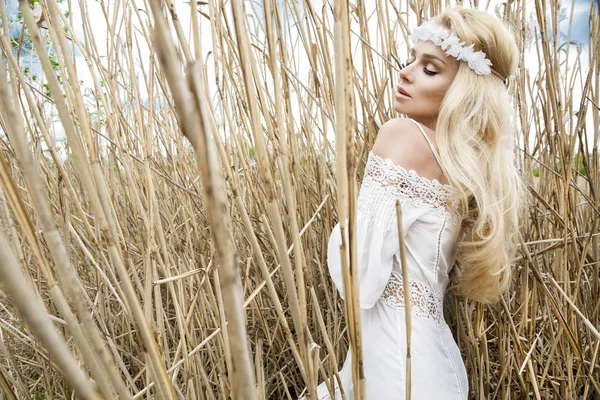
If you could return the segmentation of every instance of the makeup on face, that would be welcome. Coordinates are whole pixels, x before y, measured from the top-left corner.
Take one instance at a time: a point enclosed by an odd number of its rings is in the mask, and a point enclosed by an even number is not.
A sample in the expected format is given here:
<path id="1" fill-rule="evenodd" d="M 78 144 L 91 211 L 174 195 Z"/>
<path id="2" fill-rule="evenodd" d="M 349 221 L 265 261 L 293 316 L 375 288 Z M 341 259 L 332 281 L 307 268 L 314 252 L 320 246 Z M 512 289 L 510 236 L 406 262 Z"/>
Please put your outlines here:
<path id="1" fill-rule="evenodd" d="M 420 122 L 430 125 L 436 120 L 444 96 L 458 70 L 458 61 L 452 57 L 448 57 L 440 48 L 430 41 L 424 41 L 416 44 L 411 51 L 412 59 L 401 70 L 399 74 L 400 81 L 395 88 L 394 97 L 394 109 Z"/>

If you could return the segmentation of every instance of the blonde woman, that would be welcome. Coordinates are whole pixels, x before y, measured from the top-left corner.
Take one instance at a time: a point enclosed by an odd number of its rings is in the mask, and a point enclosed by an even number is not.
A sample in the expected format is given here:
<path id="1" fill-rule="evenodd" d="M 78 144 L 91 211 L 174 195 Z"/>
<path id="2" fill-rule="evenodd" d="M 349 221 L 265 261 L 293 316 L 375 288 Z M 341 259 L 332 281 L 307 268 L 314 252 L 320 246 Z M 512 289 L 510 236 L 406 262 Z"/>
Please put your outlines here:
<path id="1" fill-rule="evenodd" d="M 452 268 L 460 291 L 476 301 L 493 303 L 509 287 L 522 190 L 518 172 L 513 162 L 511 104 L 505 83 L 516 71 L 518 53 L 514 38 L 500 20 L 486 12 L 454 7 L 416 28 L 411 36 L 413 44 L 411 61 L 400 71 L 393 109 L 409 117 L 390 120 L 381 127 L 369 156 L 358 200 L 357 236 L 364 375 L 367 400 L 396 400 L 405 398 L 406 330 L 403 284 L 395 203 L 400 198 L 403 212 L 403 227 L 411 308 L 411 398 L 415 400 L 432 399 L 460 400 L 468 398 L 469 387 L 466 369 L 457 345 L 443 315 L 443 301 Z M 343 297 L 343 286 L 340 256 L 341 233 L 337 224 L 329 238 L 328 265 L 331 277 Z M 340 374 L 347 400 L 354 398 L 351 371 L 352 356 L 350 351 Z M 318 388 L 319 399 L 330 399 L 330 392 L 323 382 Z M 336 399 L 342 398 L 336 381 L 334 389 Z"/>

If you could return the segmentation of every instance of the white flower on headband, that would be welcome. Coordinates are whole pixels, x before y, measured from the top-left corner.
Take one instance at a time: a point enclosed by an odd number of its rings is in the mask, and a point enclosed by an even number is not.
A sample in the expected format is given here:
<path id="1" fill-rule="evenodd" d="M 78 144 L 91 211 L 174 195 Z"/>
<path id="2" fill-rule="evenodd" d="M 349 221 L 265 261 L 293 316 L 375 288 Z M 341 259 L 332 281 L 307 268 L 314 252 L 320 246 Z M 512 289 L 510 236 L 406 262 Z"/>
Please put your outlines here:
<path id="1" fill-rule="evenodd" d="M 458 54 L 458 51 L 463 47 L 461 46 L 465 44 L 465 42 L 460 43 L 460 41 L 458 37 L 454 35 L 452 35 L 445 39 L 440 45 L 443 50 L 445 50 L 448 48 Z"/>
<path id="2" fill-rule="evenodd" d="M 449 55 L 457 58 L 457 60 L 463 60 L 467 62 L 470 69 L 480 75 L 487 75 L 491 73 L 491 68 L 492 64 L 490 60 L 486 58 L 486 54 L 482 51 L 475 52 L 473 44 L 464 48 L 465 42 L 460 42 L 460 40 L 454 33 L 449 31 L 432 20 L 429 20 L 414 29 L 410 37 L 414 44 L 419 41 L 431 41 L 436 45 L 441 47 Z"/>
<path id="3" fill-rule="evenodd" d="M 459 42 L 459 39 L 455 36 L 451 39 L 456 39 L 456 43 L 451 44 L 446 52 L 446 54 L 450 55 L 454 57 L 458 57 L 461 53 L 463 46 L 466 42 Z"/>
<path id="4" fill-rule="evenodd" d="M 482 51 L 478 51 L 471 54 L 467 60 L 469 67 L 473 70 L 478 74 L 483 75 L 487 75 L 491 73 L 491 68 L 492 64 L 490 60 L 486 58 L 486 54 Z"/>
<path id="5" fill-rule="evenodd" d="M 439 46 L 440 44 L 441 46 L 442 41 L 448 38 L 449 36 L 449 32 L 444 29 L 443 28 L 438 26 L 436 30 L 432 30 L 431 35 L 429 40 L 430 40 L 435 44 Z"/>
<path id="6" fill-rule="evenodd" d="M 410 39 L 415 43 L 420 40 L 425 41 L 429 40 L 429 38 L 431 35 L 429 27 L 426 22 L 420 26 L 413 29 L 413 33 L 410 35 Z"/>
<path id="7" fill-rule="evenodd" d="M 458 56 L 457 57 L 456 56 L 457 60 L 465 59 L 463 60 L 468 61 L 471 57 L 474 52 L 474 44 L 471 44 L 471 45 L 467 47 L 463 47 Z"/>

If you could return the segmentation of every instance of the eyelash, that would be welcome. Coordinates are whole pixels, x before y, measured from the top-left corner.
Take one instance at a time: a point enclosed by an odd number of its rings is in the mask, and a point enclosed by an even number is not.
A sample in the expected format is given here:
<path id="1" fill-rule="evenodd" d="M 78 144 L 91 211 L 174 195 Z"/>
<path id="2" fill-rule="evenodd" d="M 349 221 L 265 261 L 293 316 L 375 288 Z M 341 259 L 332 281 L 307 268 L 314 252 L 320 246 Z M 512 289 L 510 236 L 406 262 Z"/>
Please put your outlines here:
<path id="1" fill-rule="evenodd" d="M 423 71 L 426 75 L 433 76 L 437 74 L 437 72 L 435 72 L 431 71 L 426 68 L 423 68 Z M 414 59 L 413 61 L 407 62 L 407 63 L 403 65 L 401 69 L 406 67 L 414 62 Z"/>

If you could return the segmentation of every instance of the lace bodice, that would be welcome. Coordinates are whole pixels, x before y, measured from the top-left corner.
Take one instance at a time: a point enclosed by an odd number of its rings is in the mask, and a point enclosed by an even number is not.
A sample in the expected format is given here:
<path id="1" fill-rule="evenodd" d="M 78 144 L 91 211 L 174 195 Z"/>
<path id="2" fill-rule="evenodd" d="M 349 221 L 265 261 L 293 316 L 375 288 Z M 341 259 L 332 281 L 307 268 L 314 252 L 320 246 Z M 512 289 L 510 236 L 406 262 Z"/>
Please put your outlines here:
<path id="1" fill-rule="evenodd" d="M 414 317 L 438 322 L 443 321 L 442 313 L 443 295 L 449 280 L 448 276 L 454 261 L 454 251 L 455 235 L 459 227 L 458 221 L 448 204 L 455 189 L 436 180 L 430 180 L 419 175 L 375 154 L 370 151 L 357 203 L 357 235 L 360 299 L 362 308 L 369 308 L 379 300 L 394 308 L 404 308 L 404 302 L 400 261 L 397 219 L 395 202 L 398 198 L 402 205 L 404 241 L 406 246 L 411 306 L 411 313 Z M 328 249 L 328 264 L 332 278 L 343 296 L 343 285 L 339 249 L 341 238 L 338 224 L 332 233 Z"/>
<path id="2" fill-rule="evenodd" d="M 437 322 L 443 318 L 443 312 L 442 308 L 443 302 L 443 295 L 434 288 L 417 281 L 409 279 L 409 296 L 411 307 L 411 315 L 418 318 L 431 319 Z M 404 309 L 405 303 L 403 281 L 402 275 L 396 271 L 392 271 L 390 279 L 383 293 L 382 298 L 385 303 L 393 308 Z"/>
<path id="3" fill-rule="evenodd" d="M 395 200 L 399 199 L 404 202 L 409 202 L 418 207 L 424 207 L 435 211 L 441 216 L 453 216 L 450 210 L 448 202 L 455 189 L 449 185 L 441 184 L 437 179 L 430 180 L 419 175 L 413 170 L 409 170 L 395 164 L 388 158 L 384 159 L 370 151 L 366 165 L 359 198 L 359 206 L 364 210 L 382 207 L 380 200 L 384 197 Z M 392 210 L 395 216 L 395 206 Z"/>

